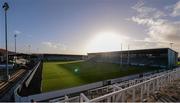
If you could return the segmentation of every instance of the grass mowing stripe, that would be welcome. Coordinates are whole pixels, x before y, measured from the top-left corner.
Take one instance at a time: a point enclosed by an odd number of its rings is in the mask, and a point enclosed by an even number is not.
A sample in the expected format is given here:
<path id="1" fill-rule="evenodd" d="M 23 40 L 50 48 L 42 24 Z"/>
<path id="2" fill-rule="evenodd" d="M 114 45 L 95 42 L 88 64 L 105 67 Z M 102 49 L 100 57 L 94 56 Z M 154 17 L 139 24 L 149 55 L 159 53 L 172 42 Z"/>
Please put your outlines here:
<path id="1" fill-rule="evenodd" d="M 129 75 L 138 73 L 145 72 L 157 69 L 158 68 L 153 68 L 130 66 L 120 66 L 119 64 L 105 63 L 98 63 L 82 61 L 64 61 L 56 62 L 58 61 L 52 62 L 44 62 L 43 66 L 43 70 L 42 91 L 44 92 L 61 89 L 68 88 L 94 82 L 102 81 L 103 80 L 116 78 Z"/>

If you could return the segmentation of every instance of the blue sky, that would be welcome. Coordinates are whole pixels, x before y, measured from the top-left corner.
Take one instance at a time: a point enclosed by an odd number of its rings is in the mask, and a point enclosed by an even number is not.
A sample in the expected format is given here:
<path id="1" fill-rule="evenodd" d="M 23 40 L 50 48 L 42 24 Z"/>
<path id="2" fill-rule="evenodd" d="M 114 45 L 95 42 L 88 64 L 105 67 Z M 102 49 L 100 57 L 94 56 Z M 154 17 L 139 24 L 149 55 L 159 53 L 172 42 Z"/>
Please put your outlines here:
<path id="1" fill-rule="evenodd" d="M 8 12 L 8 47 L 10 50 L 14 50 L 14 41 L 13 36 L 15 33 L 18 34 L 17 40 L 17 46 L 18 52 L 28 52 L 28 45 L 31 45 L 31 52 L 46 53 L 58 53 L 85 54 L 88 52 L 98 51 L 103 51 L 120 50 L 120 44 L 112 44 L 122 42 L 123 46 L 123 50 L 127 49 L 127 45 L 130 45 L 130 49 L 152 48 L 163 47 L 169 47 L 169 43 L 172 42 L 174 43 L 173 49 L 179 52 L 180 43 L 178 39 L 180 39 L 180 30 L 177 29 L 180 27 L 180 2 L 179 0 L 1 0 L 1 5 L 6 1 L 9 3 L 10 8 Z M 0 47 L 4 48 L 4 13 L 3 9 L 0 9 Z M 100 36 L 100 34 L 105 36 L 103 40 L 98 41 Z M 119 36 L 110 36 L 115 34 Z M 104 35 L 104 34 L 110 33 L 108 35 Z M 116 40 L 118 42 L 112 42 Z M 102 49 L 95 49 L 100 48 Z"/>

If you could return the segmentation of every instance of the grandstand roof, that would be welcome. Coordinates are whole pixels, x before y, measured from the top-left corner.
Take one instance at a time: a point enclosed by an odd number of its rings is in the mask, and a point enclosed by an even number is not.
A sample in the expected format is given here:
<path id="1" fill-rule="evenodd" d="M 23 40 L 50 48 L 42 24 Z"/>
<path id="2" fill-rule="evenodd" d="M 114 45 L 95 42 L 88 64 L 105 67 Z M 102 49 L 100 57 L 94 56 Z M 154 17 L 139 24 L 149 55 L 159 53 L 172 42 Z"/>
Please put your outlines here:
<path id="1" fill-rule="evenodd" d="M 42 54 L 45 56 L 84 56 L 86 55 L 82 55 L 70 54 Z"/>
<path id="2" fill-rule="evenodd" d="M 6 50 L 1 48 L 0 49 L 0 55 L 4 55 L 6 52 Z M 14 52 L 10 51 L 7 52 L 10 54 L 14 54 Z"/>
<path id="3" fill-rule="evenodd" d="M 168 49 L 175 52 L 176 54 L 177 52 L 172 49 L 168 48 L 153 48 L 151 49 L 144 49 L 132 50 L 128 50 L 118 51 L 114 51 L 102 52 L 88 53 L 89 54 L 93 54 L 106 53 L 114 53 L 125 52 L 129 52 L 127 51 L 132 52 L 139 52 L 137 53 L 149 52 L 147 51 L 152 52 L 152 51 L 155 52 L 159 52 L 164 50 L 168 50 Z"/>

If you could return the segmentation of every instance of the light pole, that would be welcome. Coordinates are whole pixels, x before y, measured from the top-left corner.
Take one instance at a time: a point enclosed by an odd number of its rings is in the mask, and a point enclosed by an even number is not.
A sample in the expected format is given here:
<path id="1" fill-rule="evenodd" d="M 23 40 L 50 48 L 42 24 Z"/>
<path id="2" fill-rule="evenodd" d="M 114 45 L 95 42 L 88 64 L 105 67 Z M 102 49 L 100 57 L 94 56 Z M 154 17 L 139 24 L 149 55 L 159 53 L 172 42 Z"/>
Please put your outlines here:
<path id="1" fill-rule="evenodd" d="M 173 47 L 174 42 L 173 44 L 171 41 L 170 46 L 171 50 Z M 170 51 L 170 61 L 172 61 L 172 53 Z M 172 69 L 172 64 L 170 64 L 170 69 Z"/>
<path id="2" fill-rule="evenodd" d="M 14 58 L 15 60 L 15 67 L 16 65 L 16 61 L 17 57 L 16 52 L 16 40 L 17 34 L 14 34 L 15 44 L 15 54 Z"/>
<path id="3" fill-rule="evenodd" d="M 30 60 L 31 56 L 30 58 L 31 50 L 31 45 L 28 45 L 29 51 L 29 62 Z"/>
<path id="4" fill-rule="evenodd" d="M 28 49 L 30 49 L 28 51 L 30 55 L 31 53 L 31 45 L 28 45 Z"/>
<path id="5" fill-rule="evenodd" d="M 16 40 L 17 34 L 14 35 L 15 43 L 15 55 L 16 53 Z"/>
<path id="6" fill-rule="evenodd" d="M 172 47 L 174 43 L 170 43 L 170 47 L 172 50 Z"/>
<path id="7" fill-rule="evenodd" d="M 37 55 L 39 52 L 39 48 L 37 48 Z"/>
<path id="8" fill-rule="evenodd" d="M 5 43 L 6 47 L 5 45 L 6 49 L 6 75 L 7 79 L 6 77 L 7 81 L 11 78 L 9 76 L 8 63 L 8 56 L 7 43 L 7 11 L 9 8 L 9 6 L 7 2 L 5 2 L 2 8 L 4 9 L 5 13 Z"/>
<path id="9" fill-rule="evenodd" d="M 121 44 L 121 67 L 122 65 L 122 42 Z"/>

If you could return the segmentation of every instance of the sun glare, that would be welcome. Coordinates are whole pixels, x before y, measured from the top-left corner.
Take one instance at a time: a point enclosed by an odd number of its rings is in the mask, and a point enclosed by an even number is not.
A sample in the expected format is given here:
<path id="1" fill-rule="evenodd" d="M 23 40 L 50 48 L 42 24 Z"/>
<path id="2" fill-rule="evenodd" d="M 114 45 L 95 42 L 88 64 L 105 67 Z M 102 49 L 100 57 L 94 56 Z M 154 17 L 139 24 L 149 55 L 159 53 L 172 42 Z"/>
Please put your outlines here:
<path id="1" fill-rule="evenodd" d="M 88 45 L 87 47 L 87 51 L 90 52 L 96 52 L 111 51 L 120 50 L 121 48 L 121 43 L 123 43 L 124 39 L 124 37 L 120 35 L 116 34 L 118 33 L 110 32 L 103 32 L 99 33 L 93 38 L 92 39 Z"/>

